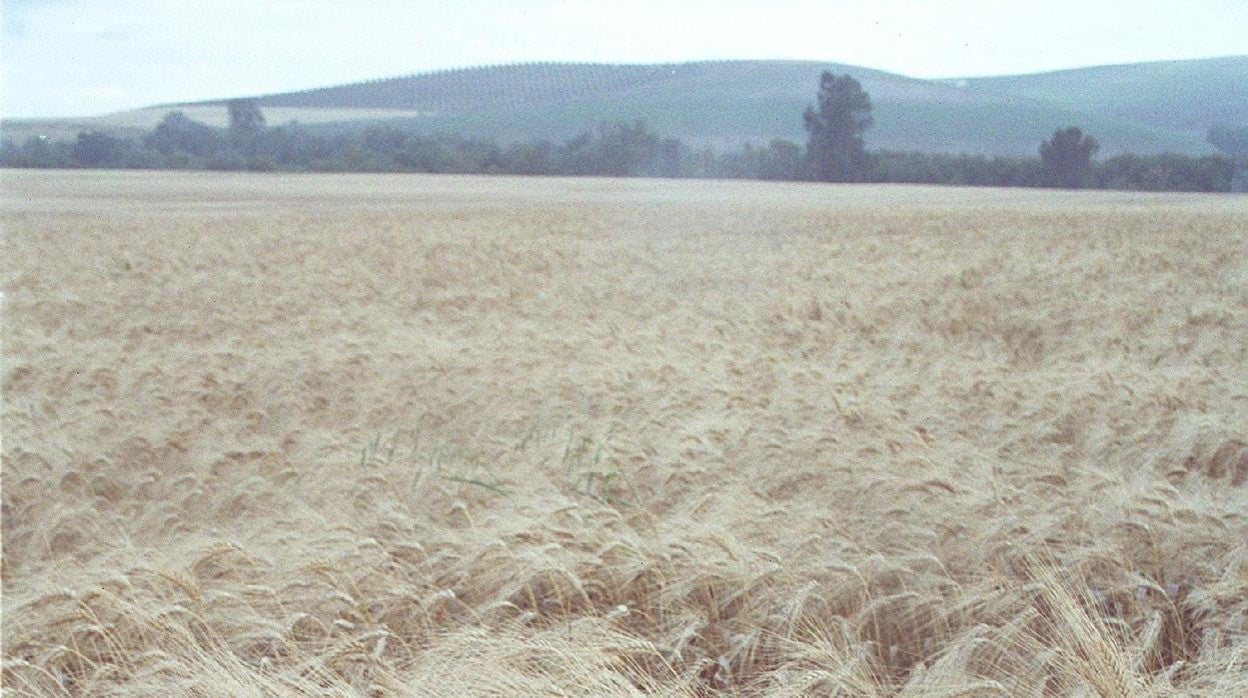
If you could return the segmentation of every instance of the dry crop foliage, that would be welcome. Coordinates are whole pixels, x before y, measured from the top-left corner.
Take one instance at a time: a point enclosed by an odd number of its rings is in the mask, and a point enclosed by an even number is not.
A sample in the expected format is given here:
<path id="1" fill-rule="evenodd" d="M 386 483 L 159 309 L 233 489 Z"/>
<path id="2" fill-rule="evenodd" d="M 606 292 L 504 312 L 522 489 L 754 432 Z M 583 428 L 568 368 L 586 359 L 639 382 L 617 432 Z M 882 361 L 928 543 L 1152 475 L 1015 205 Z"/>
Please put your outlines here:
<path id="1" fill-rule="evenodd" d="M 365 176 L 273 176 L 4 172 L 3 685 L 15 695 L 705 695 L 1246 695 L 1248 687 L 1248 205 L 1246 198 L 717 183 Z"/>

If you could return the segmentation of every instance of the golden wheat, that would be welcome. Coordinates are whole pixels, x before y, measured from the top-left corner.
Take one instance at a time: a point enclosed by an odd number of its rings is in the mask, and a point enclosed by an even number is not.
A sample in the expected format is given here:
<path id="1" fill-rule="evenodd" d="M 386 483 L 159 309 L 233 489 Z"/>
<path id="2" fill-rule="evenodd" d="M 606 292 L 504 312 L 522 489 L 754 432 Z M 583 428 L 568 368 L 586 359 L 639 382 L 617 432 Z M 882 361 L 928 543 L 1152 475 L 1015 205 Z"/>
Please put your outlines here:
<path id="1" fill-rule="evenodd" d="M 705 695 L 1248 695 L 1248 198 L 722 183 L 379 176 L 291 176 L 4 172 L 3 687 L 16 695 Z"/>

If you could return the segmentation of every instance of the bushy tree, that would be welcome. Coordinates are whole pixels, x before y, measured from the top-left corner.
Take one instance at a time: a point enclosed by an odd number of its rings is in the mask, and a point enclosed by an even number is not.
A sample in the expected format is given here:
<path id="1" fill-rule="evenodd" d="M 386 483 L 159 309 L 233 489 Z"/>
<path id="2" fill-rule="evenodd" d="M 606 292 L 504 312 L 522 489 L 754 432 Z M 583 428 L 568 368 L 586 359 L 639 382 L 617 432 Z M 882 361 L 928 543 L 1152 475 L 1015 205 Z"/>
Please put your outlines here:
<path id="1" fill-rule="evenodd" d="M 804 114 L 804 122 L 808 137 L 806 158 L 809 174 L 814 180 L 834 182 L 851 182 L 866 180 L 870 167 L 870 159 L 865 149 L 863 133 L 873 125 L 871 99 L 856 80 L 848 75 L 835 75 L 826 71 L 821 74 L 816 106 L 808 106 Z"/>
<path id="2" fill-rule="evenodd" d="M 100 131 L 80 132 L 72 150 L 72 156 L 77 163 L 87 167 L 114 166 L 120 166 L 126 149 L 126 143 L 122 140 Z"/>
<path id="3" fill-rule="evenodd" d="M 144 139 L 144 145 L 165 155 L 181 152 L 201 158 L 209 158 L 216 154 L 223 146 L 222 138 L 218 130 L 186 117 L 182 111 L 175 111 L 167 114 L 162 120 Z"/>
<path id="4" fill-rule="evenodd" d="M 1095 138 L 1085 134 L 1075 125 L 1055 132 L 1051 138 L 1040 145 L 1039 151 L 1046 175 L 1046 183 L 1051 186 L 1075 189 L 1089 185 L 1092 172 L 1091 158 L 1100 147 Z"/>
<path id="5" fill-rule="evenodd" d="M 644 173 L 645 169 L 654 161 L 660 144 L 659 137 L 647 129 L 643 122 L 637 121 L 631 125 L 623 122 L 612 125 L 601 125 L 599 131 L 597 161 L 599 165 L 599 173 L 610 176 L 635 176 Z"/>

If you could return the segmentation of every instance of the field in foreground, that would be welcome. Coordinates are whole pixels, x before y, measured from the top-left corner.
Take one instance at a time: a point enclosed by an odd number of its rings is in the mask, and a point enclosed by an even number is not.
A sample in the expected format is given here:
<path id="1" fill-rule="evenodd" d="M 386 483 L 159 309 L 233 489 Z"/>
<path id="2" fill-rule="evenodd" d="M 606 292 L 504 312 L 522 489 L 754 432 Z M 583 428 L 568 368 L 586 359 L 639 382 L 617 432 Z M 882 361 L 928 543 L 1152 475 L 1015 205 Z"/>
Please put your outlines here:
<path id="1" fill-rule="evenodd" d="M 358 176 L 272 176 L 3 172 L 3 685 L 15 694 L 272 695 L 828 694 L 853 695 L 1245 695 L 1248 682 L 1248 198 L 728 183 Z"/>

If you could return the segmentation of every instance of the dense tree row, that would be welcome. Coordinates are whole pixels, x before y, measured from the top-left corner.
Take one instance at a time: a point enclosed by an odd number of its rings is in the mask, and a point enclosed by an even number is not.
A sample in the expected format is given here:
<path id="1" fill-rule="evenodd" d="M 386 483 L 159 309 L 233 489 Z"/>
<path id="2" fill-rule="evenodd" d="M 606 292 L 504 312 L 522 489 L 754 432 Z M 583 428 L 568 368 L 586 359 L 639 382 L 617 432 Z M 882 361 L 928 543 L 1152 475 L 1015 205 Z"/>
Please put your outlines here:
<path id="1" fill-rule="evenodd" d="M 325 134 L 297 125 L 227 129 L 212 128 L 174 111 L 140 141 L 94 132 L 81 133 L 72 143 L 33 138 L 20 145 L 7 140 L 0 149 L 0 165 L 8 167 L 251 170 L 464 173 L 583 176 L 644 176 L 682 178 L 732 178 L 794 181 L 819 178 L 802 144 L 777 139 L 764 147 L 750 145 L 727 151 L 692 147 L 678 140 L 661 138 L 640 123 L 606 125 L 563 142 L 541 141 L 503 146 L 485 139 L 421 135 L 383 126 L 352 132 Z M 853 179 L 857 181 L 1019 187 L 1053 186 L 1058 183 L 1041 158 L 1016 158 L 875 151 Z M 1234 162 L 1225 156 L 1193 157 L 1178 155 L 1122 155 L 1091 163 L 1078 183 L 1094 188 L 1195 191 L 1229 191 L 1235 171 Z"/>
<path id="2" fill-rule="evenodd" d="M 1040 158 L 1023 158 L 883 152 L 876 154 L 872 181 L 1008 187 L 1048 187 L 1059 186 Z M 1091 163 L 1080 186 L 1095 189 L 1159 191 L 1229 192 L 1237 169 L 1232 159 L 1220 156 L 1190 156 L 1174 154 L 1146 155 L 1126 154 Z"/>

